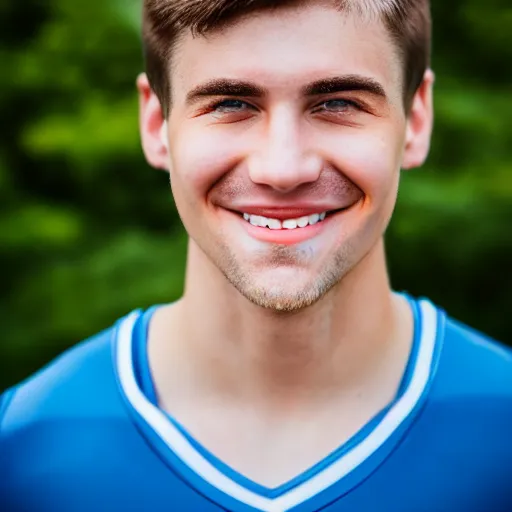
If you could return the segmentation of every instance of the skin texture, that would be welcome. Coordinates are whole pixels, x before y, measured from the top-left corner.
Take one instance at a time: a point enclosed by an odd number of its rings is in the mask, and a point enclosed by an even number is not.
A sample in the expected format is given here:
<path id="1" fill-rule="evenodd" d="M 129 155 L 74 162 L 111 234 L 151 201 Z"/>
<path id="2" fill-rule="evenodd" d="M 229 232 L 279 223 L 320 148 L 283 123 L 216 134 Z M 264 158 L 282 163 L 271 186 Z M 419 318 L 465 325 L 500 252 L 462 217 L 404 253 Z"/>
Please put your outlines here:
<path id="1" fill-rule="evenodd" d="M 149 340 L 150 364 L 161 404 L 224 461 L 264 484 L 276 485 L 319 460 L 360 428 L 394 397 L 408 357 L 412 336 L 412 316 L 405 301 L 392 293 L 388 282 L 382 238 L 395 204 L 401 169 L 421 166 L 428 152 L 432 122 L 432 73 L 428 71 L 408 114 L 403 108 L 402 63 L 381 22 L 348 16 L 324 4 L 310 3 L 251 15 L 206 36 L 183 35 L 172 59 L 172 107 L 168 120 L 162 118 L 161 109 L 144 76 L 139 77 L 142 145 L 150 165 L 168 170 L 177 209 L 190 236 L 185 293 L 178 303 L 158 310 L 151 324 Z M 328 218 L 317 234 L 296 244 L 275 244 L 254 238 L 239 213 L 257 205 L 287 211 L 299 205 L 317 211 L 345 209 Z M 247 81 L 257 91 L 234 96 L 206 95 L 205 86 L 214 83 L 219 93 L 219 81 Z M 304 93 L 311 83 L 336 77 L 352 84 L 350 91 Z M 354 81 L 360 88 L 371 82 L 382 90 L 354 90 Z"/>

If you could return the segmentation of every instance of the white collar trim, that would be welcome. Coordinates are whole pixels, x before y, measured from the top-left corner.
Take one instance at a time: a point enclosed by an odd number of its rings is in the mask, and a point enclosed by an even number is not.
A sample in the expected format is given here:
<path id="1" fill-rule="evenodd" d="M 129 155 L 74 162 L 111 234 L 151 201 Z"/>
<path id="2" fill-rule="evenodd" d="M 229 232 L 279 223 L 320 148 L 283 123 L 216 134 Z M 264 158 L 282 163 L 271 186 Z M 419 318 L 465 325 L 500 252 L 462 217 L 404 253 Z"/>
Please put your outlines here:
<path id="1" fill-rule="evenodd" d="M 242 486 L 225 475 L 200 454 L 160 410 L 151 403 L 140 390 L 135 377 L 132 358 L 132 332 L 139 313 L 133 313 L 123 320 L 119 327 L 117 337 L 117 365 L 120 382 L 124 392 L 132 406 L 144 419 L 155 432 L 186 465 L 208 483 L 238 501 L 265 512 L 284 512 L 302 503 L 331 486 L 359 466 L 381 447 L 411 413 L 423 394 L 431 373 L 437 329 L 437 311 L 429 301 L 423 300 L 419 302 L 422 329 L 419 350 L 411 380 L 406 390 L 400 398 L 390 409 L 371 433 L 357 445 L 327 467 L 299 485 L 273 499 L 254 492 Z"/>

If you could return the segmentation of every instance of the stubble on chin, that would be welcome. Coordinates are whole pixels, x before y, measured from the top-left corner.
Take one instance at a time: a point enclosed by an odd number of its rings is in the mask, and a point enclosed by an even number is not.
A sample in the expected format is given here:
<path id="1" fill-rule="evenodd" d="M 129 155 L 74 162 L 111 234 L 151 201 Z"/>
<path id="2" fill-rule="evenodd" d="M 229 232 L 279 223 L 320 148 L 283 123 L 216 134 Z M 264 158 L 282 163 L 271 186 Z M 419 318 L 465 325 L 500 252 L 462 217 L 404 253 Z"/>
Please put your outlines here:
<path id="1" fill-rule="evenodd" d="M 299 311 L 316 303 L 338 284 L 351 269 L 351 246 L 340 248 L 333 256 L 331 261 L 308 280 L 302 283 L 300 274 L 311 257 L 307 250 L 288 246 L 275 246 L 266 255 L 264 264 L 266 268 L 264 273 L 278 272 L 280 268 L 297 266 L 297 281 L 289 278 L 285 282 L 273 284 L 266 279 L 262 280 L 257 269 L 246 269 L 226 247 L 217 266 L 232 286 L 243 296 L 252 303 L 260 307 L 277 312 L 290 313 Z"/>

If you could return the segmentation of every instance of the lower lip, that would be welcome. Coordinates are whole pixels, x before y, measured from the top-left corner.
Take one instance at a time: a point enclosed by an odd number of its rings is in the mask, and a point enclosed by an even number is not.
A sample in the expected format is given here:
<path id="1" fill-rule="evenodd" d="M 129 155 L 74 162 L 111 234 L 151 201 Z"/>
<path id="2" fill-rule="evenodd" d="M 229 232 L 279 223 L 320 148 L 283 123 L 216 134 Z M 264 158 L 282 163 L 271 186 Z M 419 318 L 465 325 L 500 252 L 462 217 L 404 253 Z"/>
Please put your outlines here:
<path id="1" fill-rule="evenodd" d="M 265 227 L 254 226 L 244 219 L 240 217 L 240 221 L 243 222 L 250 236 L 258 240 L 269 243 L 284 245 L 292 245 L 304 242 L 320 234 L 323 230 L 328 221 L 329 223 L 330 216 L 329 216 L 313 225 L 309 225 L 302 228 L 273 230 L 269 228 Z"/>

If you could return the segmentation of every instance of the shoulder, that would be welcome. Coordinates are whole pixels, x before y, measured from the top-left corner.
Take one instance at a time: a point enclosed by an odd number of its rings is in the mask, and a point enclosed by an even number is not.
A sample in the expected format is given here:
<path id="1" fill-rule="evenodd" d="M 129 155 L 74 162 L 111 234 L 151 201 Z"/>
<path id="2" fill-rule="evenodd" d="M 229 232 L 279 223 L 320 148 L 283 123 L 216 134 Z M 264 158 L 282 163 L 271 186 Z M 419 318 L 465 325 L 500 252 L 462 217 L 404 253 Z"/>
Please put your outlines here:
<path id="1" fill-rule="evenodd" d="M 84 478 L 98 468 L 98 458 L 109 450 L 121 438 L 128 425 L 126 410 L 118 386 L 114 364 L 114 355 L 116 327 L 112 327 L 82 342 L 64 353 L 38 372 L 23 382 L 5 392 L 0 402 L 0 474 L 7 476 L 0 483 L 0 501 L 8 499 L 17 503 L 21 500 L 49 499 L 53 496 L 66 496 L 64 482 L 74 474 Z M 53 508 L 41 505 L 41 510 L 49 510 Z M 30 510 L 40 510 L 34 505 Z M 53 488 L 55 492 L 46 492 Z"/>
<path id="2" fill-rule="evenodd" d="M 111 358 L 113 329 L 111 328 L 91 337 L 65 352 L 31 377 L 14 387 L 6 391 L 0 409 L 2 413 L 0 426 L 2 434 L 51 417 L 61 416 L 63 412 L 67 416 L 78 413 L 83 414 L 84 410 L 101 407 L 103 400 L 99 403 L 91 399 L 92 396 L 101 396 L 111 388 L 114 380 Z"/>
<path id="3" fill-rule="evenodd" d="M 16 445 L 23 440 L 40 438 L 43 433 L 53 428 L 55 432 L 79 422 L 90 421 L 98 421 L 126 416 L 125 409 L 119 389 L 114 361 L 115 342 L 117 327 L 121 323 L 117 321 L 115 325 L 85 340 L 65 352 L 32 376 L 5 392 L 0 398 L 0 442 L 4 448 L 8 445 Z"/>
<path id="4" fill-rule="evenodd" d="M 126 492 L 125 478 L 141 481 L 137 469 L 142 465 L 152 470 L 159 469 L 158 460 L 145 443 L 131 417 L 119 384 L 115 361 L 118 333 L 126 323 L 121 320 L 115 326 L 73 347 L 30 378 L 6 392 L 0 404 L 0 475 L 0 502 L 13 503 L 9 510 L 91 510 L 98 505 L 98 496 L 110 496 L 122 498 Z M 111 475 L 118 475 L 119 479 L 112 481 Z"/>
<path id="5" fill-rule="evenodd" d="M 501 396 L 505 399 L 512 400 L 512 349 L 482 333 L 452 318 L 445 317 L 441 341 L 442 345 L 437 378 L 443 386 L 443 393 L 469 396 L 476 395 L 480 396 L 484 395 Z"/>
<path id="6" fill-rule="evenodd" d="M 486 448 L 491 453 L 501 453 L 509 462 L 512 455 L 512 443 L 510 443 L 509 426 L 512 421 L 512 352 L 510 348 L 464 324 L 443 315 L 438 330 L 438 355 L 432 379 L 425 412 L 431 426 L 437 431 L 442 431 L 446 439 L 450 439 L 453 446 L 462 443 L 467 447 L 470 438 L 471 444 Z"/>
<path id="7" fill-rule="evenodd" d="M 510 484 L 510 465 L 512 461 L 512 443 L 510 439 L 510 426 L 512 422 L 512 351 L 503 344 L 446 315 L 441 309 L 436 308 L 435 322 L 430 321 L 430 330 L 435 333 L 434 356 L 428 367 L 430 378 L 424 390 L 424 399 L 405 440 L 398 449 L 396 461 L 413 463 L 406 477 L 424 482 L 424 489 L 435 489 L 433 496 L 444 496 L 447 509 L 460 510 L 463 503 L 483 503 L 490 496 L 493 503 L 511 503 Z M 425 330 L 428 318 L 422 317 L 420 324 Z M 427 371 L 427 367 L 419 367 L 419 371 Z"/>

